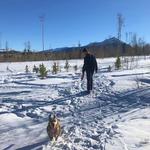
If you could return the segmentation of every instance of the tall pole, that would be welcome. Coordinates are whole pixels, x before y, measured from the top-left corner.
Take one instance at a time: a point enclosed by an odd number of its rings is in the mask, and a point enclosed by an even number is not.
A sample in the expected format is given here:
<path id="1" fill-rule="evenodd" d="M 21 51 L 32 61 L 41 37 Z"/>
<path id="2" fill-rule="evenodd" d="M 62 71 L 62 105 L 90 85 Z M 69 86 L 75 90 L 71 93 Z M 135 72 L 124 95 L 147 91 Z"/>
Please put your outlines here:
<path id="1" fill-rule="evenodd" d="M 118 39 L 121 40 L 122 32 L 122 28 L 124 24 L 124 19 L 122 15 L 123 14 L 118 13 L 117 15 L 118 25 Z"/>
<path id="2" fill-rule="evenodd" d="M 117 14 L 118 28 L 118 39 L 121 40 L 122 34 L 122 29 L 124 25 L 124 19 L 121 13 L 119 13 Z M 119 41 L 118 50 L 118 54 L 116 55 L 120 56 L 118 55 L 123 55 L 124 52 L 122 51 L 124 51 L 121 43 Z"/>
<path id="3" fill-rule="evenodd" d="M 2 33 L 0 31 L 0 50 L 2 50 Z"/>
<path id="4" fill-rule="evenodd" d="M 45 16 L 43 15 L 39 17 L 41 23 L 42 35 L 42 46 L 44 52 L 45 49 L 44 36 L 44 26 Z"/>

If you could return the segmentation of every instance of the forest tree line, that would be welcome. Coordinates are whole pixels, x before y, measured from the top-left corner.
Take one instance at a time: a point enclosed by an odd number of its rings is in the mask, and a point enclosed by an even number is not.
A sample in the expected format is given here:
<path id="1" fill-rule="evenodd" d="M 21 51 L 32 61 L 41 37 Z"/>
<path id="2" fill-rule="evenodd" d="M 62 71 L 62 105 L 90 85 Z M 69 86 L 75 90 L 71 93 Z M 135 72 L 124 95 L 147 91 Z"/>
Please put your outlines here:
<path id="1" fill-rule="evenodd" d="M 13 51 L 5 50 L 1 52 L 0 53 L 0 62 L 9 62 L 28 61 L 38 61 L 55 60 L 82 59 L 83 57 L 82 53 L 82 49 L 86 47 L 86 48 L 98 58 L 114 57 L 121 56 L 131 56 L 150 55 L 150 44 L 144 44 L 144 43 L 139 41 L 138 43 L 135 41 L 134 40 L 132 44 L 127 44 L 122 42 L 109 44 L 103 45 L 89 45 L 81 47 L 82 46 L 77 47 L 73 47 L 64 49 L 59 51 L 54 51 L 48 50 L 50 51 L 33 52 L 30 50 L 26 50 L 22 52 Z"/>

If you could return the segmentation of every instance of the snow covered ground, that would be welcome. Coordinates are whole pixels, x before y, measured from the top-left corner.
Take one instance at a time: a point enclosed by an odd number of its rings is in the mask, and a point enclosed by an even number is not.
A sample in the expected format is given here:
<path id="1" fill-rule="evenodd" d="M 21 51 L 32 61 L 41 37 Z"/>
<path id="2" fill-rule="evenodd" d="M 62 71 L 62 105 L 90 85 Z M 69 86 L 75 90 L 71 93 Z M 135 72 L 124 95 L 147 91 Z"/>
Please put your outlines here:
<path id="1" fill-rule="evenodd" d="M 61 71 L 57 75 L 53 75 L 49 71 L 47 79 L 42 80 L 34 73 L 25 74 L 25 66 L 28 65 L 31 72 L 34 64 L 38 66 L 41 62 L 31 62 L 9 63 L 0 63 L 0 149 L 7 150 L 12 150 L 16 149 L 25 150 L 36 149 L 51 150 L 133 150 L 150 150 L 150 67 L 150 60 L 149 56 L 146 60 L 140 59 L 137 66 L 129 70 L 123 69 L 118 71 L 113 69 L 112 72 L 108 72 L 108 67 L 109 65 L 113 66 L 115 60 L 114 58 L 104 59 L 98 59 L 99 67 L 98 73 L 94 75 L 94 89 L 91 94 L 87 95 L 84 91 L 86 90 L 86 78 L 81 83 L 80 79 L 83 60 L 73 60 L 69 61 L 71 67 L 67 73 L 64 68 L 65 61 L 59 61 L 59 65 L 61 66 Z M 60 120 L 63 128 L 63 134 L 54 145 L 50 144 L 46 131 L 49 113 L 56 113 Z M 43 62 L 48 69 L 51 70 L 53 61 Z M 74 65 L 78 65 L 78 70 L 76 73 L 73 68 Z"/>

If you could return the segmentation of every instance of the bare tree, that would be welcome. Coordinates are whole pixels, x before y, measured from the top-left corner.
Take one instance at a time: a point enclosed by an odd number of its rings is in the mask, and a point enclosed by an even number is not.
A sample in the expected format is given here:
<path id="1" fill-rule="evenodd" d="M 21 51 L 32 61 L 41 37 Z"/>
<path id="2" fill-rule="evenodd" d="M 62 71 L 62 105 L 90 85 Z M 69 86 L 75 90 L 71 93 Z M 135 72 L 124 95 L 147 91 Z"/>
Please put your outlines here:
<path id="1" fill-rule="evenodd" d="M 5 46 L 4 53 L 3 57 L 4 55 L 4 60 L 7 61 L 8 61 L 9 57 L 9 50 L 8 41 L 6 41 Z"/>
<path id="2" fill-rule="evenodd" d="M 131 42 L 132 46 L 137 46 L 138 42 L 137 38 L 137 34 L 135 33 L 131 35 L 133 36 L 132 37 Z"/>
<path id="3" fill-rule="evenodd" d="M 0 49 L 2 49 L 2 33 L 0 31 Z"/>
<path id="4" fill-rule="evenodd" d="M 9 50 L 8 41 L 6 41 L 5 45 L 5 49 L 7 53 Z"/>
<path id="5" fill-rule="evenodd" d="M 141 52 L 144 57 L 145 60 L 146 58 L 147 52 L 146 54 L 145 47 L 146 43 L 143 38 L 139 38 L 138 41 L 138 46 L 140 50 L 139 54 L 140 53 L 141 55 Z"/>
<path id="6" fill-rule="evenodd" d="M 30 52 L 31 50 L 31 42 L 29 40 L 27 43 L 27 52 Z"/>
<path id="7" fill-rule="evenodd" d="M 129 33 L 127 31 L 125 35 L 126 37 L 126 41 L 128 44 L 129 40 Z"/>
<path id="8" fill-rule="evenodd" d="M 81 45 L 80 40 L 78 44 L 79 54 L 79 58 L 83 58 L 82 57 Z"/>
<path id="9" fill-rule="evenodd" d="M 24 45 L 24 53 L 28 52 L 27 51 L 27 42 L 25 42 Z"/>

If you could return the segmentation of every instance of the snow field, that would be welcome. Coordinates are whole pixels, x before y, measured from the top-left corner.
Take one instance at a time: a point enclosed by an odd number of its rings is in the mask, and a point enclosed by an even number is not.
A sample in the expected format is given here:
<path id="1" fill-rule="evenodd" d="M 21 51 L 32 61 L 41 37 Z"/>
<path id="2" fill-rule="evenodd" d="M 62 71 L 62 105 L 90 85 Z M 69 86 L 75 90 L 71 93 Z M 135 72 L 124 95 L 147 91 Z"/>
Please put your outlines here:
<path id="1" fill-rule="evenodd" d="M 64 150 L 135 150 L 150 150 L 150 132 L 149 128 L 150 124 L 150 72 L 150 60 L 148 57 L 146 60 L 140 59 L 137 67 L 129 70 L 123 69 L 118 71 L 113 69 L 112 72 L 108 72 L 108 67 L 109 65 L 113 66 L 115 59 L 113 58 L 106 59 L 98 59 L 99 68 L 98 73 L 94 75 L 94 89 L 90 95 L 85 94 L 86 86 L 86 78 L 81 83 L 80 79 L 83 60 L 73 60 L 69 61 L 71 67 L 67 73 L 64 68 L 65 61 L 58 61 L 61 67 L 61 72 L 55 75 L 48 73 L 48 77 L 42 81 L 35 73 L 25 73 L 25 66 L 28 65 L 31 72 L 34 64 L 37 66 L 42 63 L 51 71 L 53 61 L 39 62 L 0 63 L 0 134 L 0 149 L 23 149 Z M 63 133 L 56 143 L 52 145 L 49 141 L 46 131 L 49 113 L 56 113 L 61 122 Z M 77 64 L 78 65 L 78 69 L 76 73 L 72 67 Z"/>

